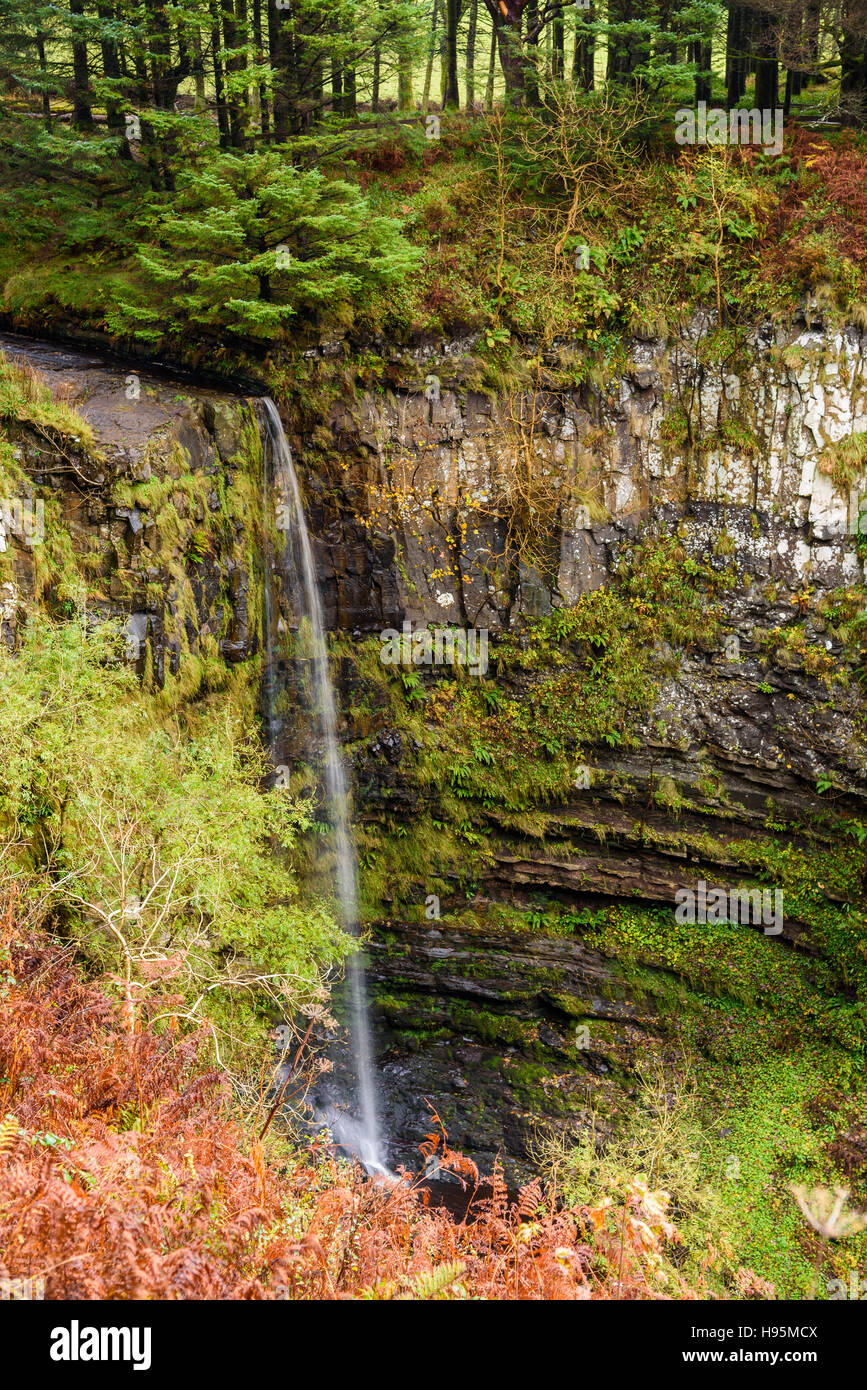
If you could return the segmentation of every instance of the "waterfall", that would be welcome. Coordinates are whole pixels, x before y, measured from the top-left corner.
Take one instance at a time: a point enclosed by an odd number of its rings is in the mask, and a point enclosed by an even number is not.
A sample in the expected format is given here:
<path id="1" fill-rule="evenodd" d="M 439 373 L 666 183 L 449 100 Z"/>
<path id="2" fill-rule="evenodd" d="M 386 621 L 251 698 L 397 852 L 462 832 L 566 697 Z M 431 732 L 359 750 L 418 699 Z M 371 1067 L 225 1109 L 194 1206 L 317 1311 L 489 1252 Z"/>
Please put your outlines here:
<path id="1" fill-rule="evenodd" d="M 337 893 L 341 922 L 347 932 L 358 933 L 358 916 L 356 860 L 349 818 L 347 784 L 337 738 L 335 697 L 330 678 L 322 611 L 310 539 L 289 445 L 275 403 L 268 397 L 255 403 L 262 438 L 265 499 L 266 567 L 269 559 L 298 623 L 307 637 L 313 685 L 313 721 L 324 751 L 325 790 L 337 857 Z M 347 966 L 358 1115 L 356 1122 L 332 1108 L 323 1116 L 339 1145 L 354 1152 L 369 1171 L 385 1172 L 378 1124 L 365 974 L 360 952 L 353 952 Z M 271 573 L 265 575 L 266 670 L 264 674 L 265 711 L 272 746 L 280 726 L 276 711 L 276 664 L 274 660 L 274 604 Z M 286 539 L 273 555 L 267 538 L 272 507 L 276 508 L 277 528 Z"/>

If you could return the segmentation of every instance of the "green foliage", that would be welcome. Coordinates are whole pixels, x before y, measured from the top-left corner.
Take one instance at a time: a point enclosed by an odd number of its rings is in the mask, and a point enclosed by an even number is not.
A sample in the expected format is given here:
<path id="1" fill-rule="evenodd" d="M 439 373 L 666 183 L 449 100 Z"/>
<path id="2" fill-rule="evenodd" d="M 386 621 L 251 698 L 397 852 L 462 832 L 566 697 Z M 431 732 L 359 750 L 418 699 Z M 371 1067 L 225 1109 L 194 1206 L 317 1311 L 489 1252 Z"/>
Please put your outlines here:
<path id="1" fill-rule="evenodd" d="M 418 263 L 419 255 L 403 240 L 396 220 L 374 215 L 356 186 L 315 171 L 300 172 L 277 155 L 268 152 L 240 157 L 229 153 L 213 158 L 205 168 L 180 173 L 176 191 L 164 205 L 151 206 L 139 221 L 146 238 L 138 253 L 147 288 L 142 294 L 121 299 L 108 315 L 112 327 L 155 345 L 179 332 L 270 341 L 284 333 L 291 318 L 312 318 L 326 325 L 347 324 L 356 308 L 370 303 L 372 295 L 400 282 Z"/>
<path id="2" fill-rule="evenodd" d="M 96 453 L 92 429 L 81 416 L 63 401 L 58 401 L 33 371 L 8 360 L 0 352 L 0 422 L 12 422 L 32 425 L 50 438 L 59 436 L 68 443 L 80 447 L 82 452 Z"/>
<path id="3" fill-rule="evenodd" d="M 683 1004 L 671 1016 L 681 1013 L 684 1029 L 708 1051 L 723 1059 L 743 1061 L 757 1059 L 763 1046 L 784 1049 L 793 1028 L 808 1027 L 811 1037 L 834 1045 L 836 1081 L 853 1075 L 864 1052 L 867 1033 L 863 1005 L 844 1002 L 838 993 L 842 984 L 839 967 L 822 960 L 814 969 L 798 958 L 790 962 L 775 941 L 747 927 L 710 923 L 697 927 L 673 921 L 671 912 L 614 907 L 605 926 L 588 933 L 588 944 L 616 956 L 622 964 L 639 967 L 634 976 L 635 984 L 651 979 L 640 967 L 670 971 L 704 998 L 705 1018 L 693 1017 Z M 860 935 L 856 929 L 848 951 L 857 959 Z M 784 898 L 789 911 L 789 893 Z"/>
<path id="4" fill-rule="evenodd" d="M 4 693 L 0 721 L 0 814 L 6 879 L 17 882 L 26 908 L 49 914 L 91 959 L 114 971 L 129 1005 L 152 995 L 161 973 L 185 996 L 179 1012 L 195 1021 L 203 1014 L 218 1031 L 269 997 L 289 1009 L 318 998 L 321 970 L 345 953 L 350 944 L 321 905 L 298 903 L 296 883 L 287 858 L 309 820 L 309 810 L 282 791 L 261 792 L 266 760 L 250 724 L 253 712 L 241 685 L 188 711 L 183 718 L 159 718 L 154 701 L 141 693 L 120 658 L 120 637 L 111 623 L 87 631 L 80 620 L 59 626 L 34 616 L 18 653 L 0 652 L 0 679 Z"/>

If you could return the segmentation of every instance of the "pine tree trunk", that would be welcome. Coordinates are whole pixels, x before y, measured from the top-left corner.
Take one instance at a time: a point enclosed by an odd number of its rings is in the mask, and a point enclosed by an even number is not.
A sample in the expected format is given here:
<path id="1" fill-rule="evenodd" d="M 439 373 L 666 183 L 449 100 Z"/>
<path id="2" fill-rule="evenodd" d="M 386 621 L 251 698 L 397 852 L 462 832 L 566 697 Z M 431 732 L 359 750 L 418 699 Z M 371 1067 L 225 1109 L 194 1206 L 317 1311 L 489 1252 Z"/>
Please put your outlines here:
<path id="1" fill-rule="evenodd" d="M 565 25 L 562 12 L 554 18 L 552 29 L 553 55 L 552 60 L 552 74 L 555 80 L 562 80 L 565 72 Z"/>
<path id="2" fill-rule="evenodd" d="M 249 64 L 249 52 L 250 30 L 248 12 L 248 0 L 236 0 L 235 10 L 239 45 L 243 51 L 239 54 L 237 71 L 241 74 L 247 75 Z M 241 109 L 242 133 L 242 146 L 249 149 L 250 139 L 251 114 L 250 109 L 251 89 L 249 78 L 240 91 L 239 98 Z"/>
<path id="3" fill-rule="evenodd" d="M 47 129 L 51 129 L 51 112 L 45 45 L 45 35 L 41 32 L 37 32 L 35 37 L 40 73 L 42 112 Z"/>
<path id="4" fill-rule="evenodd" d="M 593 91 L 595 78 L 595 39 L 586 27 L 595 20 L 595 7 L 591 5 L 589 10 L 576 14 L 572 67 L 572 82 L 588 92 Z"/>
<path id="5" fill-rule="evenodd" d="M 400 111 L 410 111 L 414 109 L 414 101 L 412 80 L 413 76 L 413 69 L 411 59 L 401 57 L 398 68 L 398 106 Z"/>
<path id="6" fill-rule="evenodd" d="M 422 113 L 426 115 L 429 105 L 433 66 L 436 49 L 436 39 L 440 0 L 434 0 L 431 24 L 431 32 L 422 99 Z"/>
<path id="7" fill-rule="evenodd" d="M 118 91 L 121 75 L 120 65 L 116 43 L 103 31 L 100 39 L 104 77 L 118 84 L 114 91 Z M 130 158 L 130 153 L 125 134 L 125 121 L 117 96 L 106 97 L 107 124 L 110 131 L 123 133 L 124 137 L 121 150 L 122 157 Z M 100 5 L 98 9 L 99 19 L 105 23 L 110 23 L 116 18 L 111 6 Z"/>
<path id="8" fill-rule="evenodd" d="M 809 72 L 802 85 L 806 86 L 826 81 L 825 76 L 819 76 L 816 71 L 819 60 L 819 38 L 821 14 L 821 7 L 820 0 L 809 0 L 806 6 L 804 24 L 806 53 Z"/>
<path id="9" fill-rule="evenodd" d="M 398 107 L 401 112 L 406 112 L 414 109 L 413 83 L 413 57 L 405 38 L 397 44 L 398 68 Z M 436 24 L 436 15 L 434 15 L 434 29 Z"/>
<path id="10" fill-rule="evenodd" d="M 246 0 L 227 0 L 223 0 L 223 24 L 226 48 L 233 51 L 227 62 L 227 71 L 236 77 L 246 71 Z M 232 147 L 243 150 L 246 144 L 246 136 L 249 120 L 247 89 L 239 86 L 229 93 L 228 105 Z"/>
<path id="11" fill-rule="evenodd" d="M 229 121 L 225 98 L 224 78 L 221 55 L 222 51 L 219 6 L 219 0 L 209 0 L 209 11 L 211 22 L 211 35 L 212 61 L 214 73 L 215 102 L 216 108 L 220 149 L 228 149 L 231 143 Z"/>
<path id="12" fill-rule="evenodd" d="M 593 92 L 595 84 L 595 39 L 592 33 L 587 33 L 584 38 L 583 49 L 583 84 L 586 91 Z M 588 11 L 587 24 L 595 22 L 595 5 L 591 4 Z"/>
<path id="13" fill-rule="evenodd" d="M 193 26 L 191 39 L 194 57 L 193 70 L 195 85 L 195 107 L 198 112 L 206 109 L 206 98 L 204 62 L 201 35 L 201 31 L 197 22 Z"/>
<path id="14" fill-rule="evenodd" d="M 729 4 L 727 16 L 726 41 L 726 64 L 725 75 L 727 108 L 731 109 L 736 106 L 741 94 L 737 89 L 740 63 L 741 7 L 734 4 Z"/>
<path id="15" fill-rule="evenodd" d="M 344 115 L 353 117 L 357 116 L 357 104 L 356 71 L 354 65 L 346 65 L 343 71 L 343 104 L 342 109 Z"/>
<path id="16" fill-rule="evenodd" d="M 379 42 L 374 44 L 373 61 L 372 85 L 371 96 L 371 109 L 373 114 L 378 114 L 380 106 L 380 81 L 381 59 L 381 50 Z"/>
<path id="17" fill-rule="evenodd" d="M 149 86 L 147 70 L 143 54 L 140 46 L 136 44 L 133 51 L 133 61 L 136 77 L 136 99 L 139 105 L 146 103 L 149 99 Z"/>
<path id="18" fill-rule="evenodd" d="M 448 75 L 447 50 L 448 44 L 448 33 L 447 22 L 444 26 L 440 35 L 438 45 L 440 69 L 440 108 L 444 110 L 446 86 Z M 447 19 L 446 10 L 447 0 L 443 0 L 443 7 L 444 19 Z"/>
<path id="19" fill-rule="evenodd" d="M 489 112 L 493 111 L 497 49 L 497 39 L 496 26 L 492 23 L 491 36 L 489 54 L 485 96 L 485 110 Z"/>
<path id="20" fill-rule="evenodd" d="M 235 70 L 237 60 L 234 54 L 237 38 L 232 0 L 222 0 L 222 30 L 224 47 L 226 51 L 225 64 L 227 84 L 226 94 L 230 136 L 230 144 L 232 148 L 241 148 L 241 123 L 238 92 L 228 86 L 228 79 Z"/>
<path id="21" fill-rule="evenodd" d="M 625 76 L 628 71 L 628 59 L 625 49 L 625 41 L 621 36 L 610 35 L 608 39 L 607 67 L 606 74 L 607 81 L 612 82 L 618 78 Z M 608 0 L 608 23 L 622 23 L 625 18 L 625 11 L 624 0 Z"/>
<path id="22" fill-rule="evenodd" d="M 857 7 L 856 0 L 845 0 L 842 12 L 842 33 L 840 45 L 841 75 L 841 94 L 844 120 L 850 125 L 863 125 L 867 119 L 867 37 L 863 7 Z"/>
<path id="23" fill-rule="evenodd" d="M 158 110 L 170 110 L 173 104 L 174 91 L 171 73 L 171 25 L 162 0 L 148 7 L 148 24 L 147 41 L 152 61 L 151 86 L 153 103 Z"/>
<path id="24" fill-rule="evenodd" d="M 264 45 L 264 35 L 262 23 L 261 0 L 254 0 L 253 17 L 253 35 L 256 51 L 256 58 L 258 63 L 263 63 L 265 58 Z M 270 116 L 267 86 L 263 83 L 259 89 L 259 115 L 261 136 L 263 143 L 268 143 L 270 136 Z"/>
<path id="25" fill-rule="evenodd" d="M 528 52 L 524 74 L 525 97 L 528 105 L 537 106 L 539 101 L 539 55 L 538 51 L 539 7 L 538 0 L 529 0 L 526 6 L 527 22 L 526 40 Z"/>
<path id="26" fill-rule="evenodd" d="M 457 61 L 458 41 L 458 29 L 460 13 L 460 0 L 445 0 L 446 23 L 445 28 L 445 84 L 443 94 L 443 108 L 460 109 L 460 95 L 458 81 L 458 65 Z"/>
<path id="27" fill-rule="evenodd" d="M 89 70 L 86 40 L 84 40 L 82 26 L 74 22 L 85 14 L 83 0 L 70 0 L 70 13 L 73 18 L 71 47 L 73 60 L 73 125 L 81 129 L 88 129 L 93 127 L 92 98 L 89 82 Z"/>
<path id="28" fill-rule="evenodd" d="M 466 56 L 466 110 L 472 114 L 475 106 L 475 54 L 477 34 L 478 6 L 478 0 L 471 0 L 469 14 Z"/>
<path id="29" fill-rule="evenodd" d="M 773 16 L 767 12 L 758 12 L 755 16 L 755 36 L 756 70 L 754 100 L 755 107 L 760 110 L 772 110 L 778 108 L 779 98 L 779 76 L 777 50 Z"/>
<path id="30" fill-rule="evenodd" d="M 695 97 L 696 103 L 703 102 L 709 103 L 712 99 L 711 82 L 711 65 L 712 59 L 711 44 L 698 42 L 695 45 L 695 55 L 694 59 L 697 65 L 697 70 L 695 76 Z"/>
<path id="31" fill-rule="evenodd" d="M 498 13 L 495 22 L 498 51 L 505 84 L 507 105 L 519 106 L 525 95 L 525 67 L 521 45 L 521 27 L 520 20 L 513 24 L 504 23 Z"/>

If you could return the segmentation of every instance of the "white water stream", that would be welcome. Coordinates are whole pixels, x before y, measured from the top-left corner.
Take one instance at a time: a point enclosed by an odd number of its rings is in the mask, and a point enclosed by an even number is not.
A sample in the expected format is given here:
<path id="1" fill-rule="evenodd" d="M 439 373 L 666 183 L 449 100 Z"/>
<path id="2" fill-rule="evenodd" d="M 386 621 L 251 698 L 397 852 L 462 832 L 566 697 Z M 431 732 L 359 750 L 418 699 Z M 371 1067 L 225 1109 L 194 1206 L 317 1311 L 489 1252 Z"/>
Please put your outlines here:
<path id="1" fill-rule="evenodd" d="M 335 697 L 330 678 L 324 625 L 312 549 L 291 452 L 276 405 L 269 397 L 256 402 L 262 442 L 266 535 L 269 531 L 269 511 L 285 541 L 269 558 L 270 545 L 266 541 L 266 563 L 270 557 L 298 622 L 309 642 L 309 662 L 313 680 L 313 717 L 323 750 L 327 807 L 335 844 L 337 864 L 337 894 L 342 926 L 353 934 L 358 930 L 357 870 L 349 813 L 346 777 L 337 738 Z M 353 952 L 347 965 L 354 1063 L 357 1088 L 357 1118 L 331 1107 L 323 1116 L 337 1144 L 355 1153 L 369 1171 L 385 1172 L 376 1103 L 366 982 L 361 952 Z M 265 695 L 270 739 L 279 725 L 276 712 L 272 575 L 266 572 L 266 650 Z"/>

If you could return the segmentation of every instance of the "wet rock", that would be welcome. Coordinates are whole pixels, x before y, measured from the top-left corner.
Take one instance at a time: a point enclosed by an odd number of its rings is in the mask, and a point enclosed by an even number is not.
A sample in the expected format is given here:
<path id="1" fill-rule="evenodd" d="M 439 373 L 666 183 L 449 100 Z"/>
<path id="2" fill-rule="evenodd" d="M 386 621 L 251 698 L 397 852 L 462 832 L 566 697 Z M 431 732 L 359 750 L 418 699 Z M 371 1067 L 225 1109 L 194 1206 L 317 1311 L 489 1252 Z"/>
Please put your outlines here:
<path id="1" fill-rule="evenodd" d="M 220 635 L 224 658 L 235 663 L 251 656 L 247 557 L 259 544 L 241 524 L 232 540 L 220 522 L 219 490 L 205 481 L 221 471 L 223 491 L 231 488 L 236 467 L 259 468 L 256 459 L 242 459 L 244 422 L 249 423 L 249 407 L 243 399 L 202 386 L 179 386 L 178 380 L 102 359 L 97 354 L 0 334 L 6 355 L 28 361 L 52 389 L 58 389 L 93 429 L 97 448 L 109 465 L 97 468 L 88 456 L 71 474 L 65 457 L 62 472 L 51 473 L 50 445 L 21 426 L 18 450 L 36 478 L 51 476 L 74 553 L 87 553 L 91 575 L 93 554 L 101 554 L 101 582 L 111 601 L 103 615 L 120 618 L 126 634 L 128 658 L 143 672 L 145 643 L 150 642 L 155 680 L 162 684 L 168 645 L 170 671 L 178 673 L 184 647 L 196 653 L 201 637 Z M 182 477 L 201 479 L 201 496 L 193 501 L 181 488 L 170 495 L 173 512 L 182 525 L 179 539 L 172 523 L 164 531 L 145 503 L 128 504 L 128 488 L 136 484 Z M 34 590 L 34 559 L 23 546 L 16 546 L 13 558 L 16 581 L 25 596 Z M 186 573 L 183 596 L 177 589 L 177 573 Z M 227 596 L 232 616 L 223 631 Z"/>

